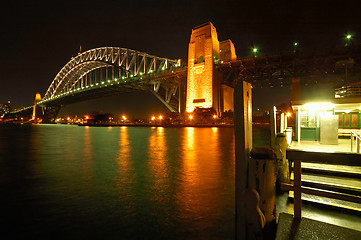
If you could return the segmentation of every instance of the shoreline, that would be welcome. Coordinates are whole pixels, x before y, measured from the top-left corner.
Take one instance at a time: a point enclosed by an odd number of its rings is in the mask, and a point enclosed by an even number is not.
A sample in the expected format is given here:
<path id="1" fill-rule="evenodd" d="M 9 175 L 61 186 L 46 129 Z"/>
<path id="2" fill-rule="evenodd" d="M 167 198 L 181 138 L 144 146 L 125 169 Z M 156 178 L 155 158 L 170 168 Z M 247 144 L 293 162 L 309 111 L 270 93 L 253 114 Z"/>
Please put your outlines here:
<path id="1" fill-rule="evenodd" d="M 78 124 L 78 126 L 80 126 L 87 127 L 85 126 L 92 127 L 124 127 L 122 126 L 129 127 L 164 127 L 175 128 L 190 127 L 207 128 L 212 127 L 229 128 L 233 128 L 234 126 L 234 124 L 146 124 L 148 123 L 140 124 L 135 124 L 129 123 L 131 124 Z"/>
<path id="2" fill-rule="evenodd" d="M 91 124 L 85 123 L 81 124 L 63 123 L 46 123 L 24 122 L 0 122 L 0 126 L 3 125 L 30 125 L 37 124 L 35 125 L 42 124 L 51 124 L 72 125 L 76 125 L 82 127 L 155 127 L 176 128 L 188 127 L 203 128 L 214 128 L 212 127 L 221 128 L 234 128 L 234 124 L 162 124 L 140 123 L 136 123 L 114 124 L 110 123 L 106 124 Z M 269 127 L 269 123 L 253 123 L 251 128 L 260 129 L 268 129 Z"/>

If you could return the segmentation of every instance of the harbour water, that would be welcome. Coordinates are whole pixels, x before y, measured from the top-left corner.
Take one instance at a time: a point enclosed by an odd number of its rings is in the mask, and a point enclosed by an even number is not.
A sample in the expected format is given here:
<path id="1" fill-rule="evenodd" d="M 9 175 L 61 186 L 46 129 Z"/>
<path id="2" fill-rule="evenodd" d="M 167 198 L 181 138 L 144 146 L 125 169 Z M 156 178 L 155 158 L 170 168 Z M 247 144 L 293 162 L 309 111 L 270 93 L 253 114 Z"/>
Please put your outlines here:
<path id="1" fill-rule="evenodd" d="M 2 125 L 0 129 L 0 203 L 1 209 L 0 228 L 3 239 L 234 239 L 234 137 L 233 128 L 188 128 L 136 127 L 81 127 L 70 125 Z M 254 130 L 254 145 L 268 145 L 268 137 L 264 135 L 264 131 Z"/>

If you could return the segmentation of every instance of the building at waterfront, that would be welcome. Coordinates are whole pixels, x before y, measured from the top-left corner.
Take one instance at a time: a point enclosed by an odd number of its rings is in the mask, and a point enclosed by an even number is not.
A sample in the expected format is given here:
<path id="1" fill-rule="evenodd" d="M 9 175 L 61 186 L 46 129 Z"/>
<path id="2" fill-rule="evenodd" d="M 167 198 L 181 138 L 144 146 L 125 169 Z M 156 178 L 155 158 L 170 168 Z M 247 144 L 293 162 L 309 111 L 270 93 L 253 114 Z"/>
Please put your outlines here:
<path id="1" fill-rule="evenodd" d="M 295 101 L 293 103 L 293 108 L 296 112 L 296 136 L 298 139 L 298 132 L 300 132 L 299 140 L 303 140 L 320 141 L 320 143 L 329 143 L 337 144 L 337 140 L 338 136 L 350 136 L 351 131 L 359 131 L 361 128 L 361 96 L 360 91 L 361 87 L 361 83 L 355 83 L 347 86 L 344 86 L 335 90 L 335 96 L 334 98 L 321 101 L 303 100 Z"/>

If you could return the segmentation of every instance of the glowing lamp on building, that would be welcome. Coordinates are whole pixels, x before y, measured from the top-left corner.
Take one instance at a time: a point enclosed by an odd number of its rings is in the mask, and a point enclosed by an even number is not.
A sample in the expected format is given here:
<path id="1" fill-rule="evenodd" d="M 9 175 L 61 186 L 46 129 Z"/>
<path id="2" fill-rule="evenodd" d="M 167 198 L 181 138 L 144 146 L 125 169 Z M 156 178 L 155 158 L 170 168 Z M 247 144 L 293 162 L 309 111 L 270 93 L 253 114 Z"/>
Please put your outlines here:
<path id="1" fill-rule="evenodd" d="M 334 104 L 327 102 L 318 102 L 313 103 L 308 103 L 304 105 L 303 106 L 304 109 L 309 111 L 313 111 L 328 110 L 333 108 L 334 106 Z"/>

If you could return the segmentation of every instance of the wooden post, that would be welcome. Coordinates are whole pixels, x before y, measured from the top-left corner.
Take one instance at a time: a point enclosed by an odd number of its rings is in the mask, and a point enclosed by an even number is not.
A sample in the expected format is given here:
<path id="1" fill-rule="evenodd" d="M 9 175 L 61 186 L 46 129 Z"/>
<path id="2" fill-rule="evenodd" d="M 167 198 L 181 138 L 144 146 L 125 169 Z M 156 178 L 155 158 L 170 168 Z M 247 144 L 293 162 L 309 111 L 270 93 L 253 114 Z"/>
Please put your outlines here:
<path id="1" fill-rule="evenodd" d="M 252 147 L 252 97 L 251 84 L 238 80 L 234 92 L 234 100 L 235 142 L 235 171 L 236 213 L 236 239 L 246 239 L 247 236 L 246 231 L 244 201 L 242 194 L 247 188 L 247 170 L 250 151 Z"/>
<path id="2" fill-rule="evenodd" d="M 356 134 L 356 153 L 360 153 L 360 143 L 359 138 Z"/>
<path id="3" fill-rule="evenodd" d="M 280 120 L 280 133 L 284 133 L 285 129 L 286 129 L 285 126 L 285 114 L 283 113 L 281 113 Z"/>
<path id="4" fill-rule="evenodd" d="M 270 111 L 270 133 L 271 147 L 274 148 L 275 146 L 276 136 L 277 132 L 276 123 L 276 108 L 277 107 L 273 106 Z"/>
<path id="5" fill-rule="evenodd" d="M 301 219 L 302 200 L 301 199 L 301 161 L 299 160 L 294 160 L 294 189 L 293 187 L 294 193 L 294 217 L 297 219 Z"/>
<path id="6" fill-rule="evenodd" d="M 301 133 L 301 108 L 299 105 L 298 107 L 297 114 L 298 112 L 297 121 L 297 134 L 298 132 L 297 136 L 298 135 L 297 137 L 298 145 L 300 145 Z"/>

